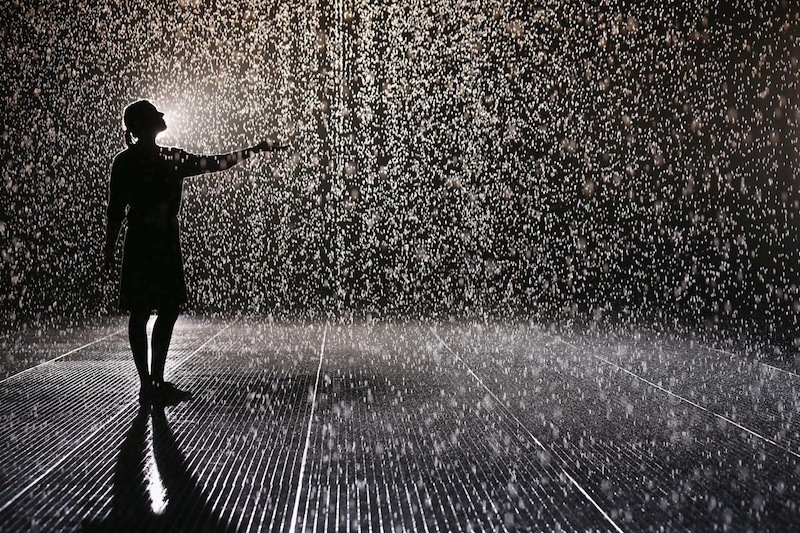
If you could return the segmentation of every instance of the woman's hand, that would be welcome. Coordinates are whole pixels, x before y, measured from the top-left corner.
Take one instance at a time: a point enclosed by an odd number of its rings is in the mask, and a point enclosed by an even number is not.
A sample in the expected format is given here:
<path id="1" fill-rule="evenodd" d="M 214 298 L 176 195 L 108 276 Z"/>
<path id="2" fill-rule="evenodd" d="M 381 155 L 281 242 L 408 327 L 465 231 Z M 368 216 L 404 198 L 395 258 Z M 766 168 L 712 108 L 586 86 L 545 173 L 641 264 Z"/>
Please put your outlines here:
<path id="1" fill-rule="evenodd" d="M 266 151 L 275 151 L 288 149 L 290 147 L 287 145 L 282 145 L 275 139 L 268 139 L 261 142 L 254 147 L 257 151 L 261 152 Z"/>

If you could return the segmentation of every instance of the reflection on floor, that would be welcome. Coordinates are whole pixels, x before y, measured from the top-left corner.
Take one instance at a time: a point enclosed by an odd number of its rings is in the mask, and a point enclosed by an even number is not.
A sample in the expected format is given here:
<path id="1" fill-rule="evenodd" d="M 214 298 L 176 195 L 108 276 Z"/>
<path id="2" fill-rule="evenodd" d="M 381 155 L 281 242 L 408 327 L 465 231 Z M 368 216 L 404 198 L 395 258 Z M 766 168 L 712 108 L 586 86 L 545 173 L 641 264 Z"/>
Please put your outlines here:
<path id="1" fill-rule="evenodd" d="M 15 343 L 34 358 L 3 354 L 8 376 L 0 382 L 0 531 L 402 531 L 571 530 L 632 531 L 667 530 L 779 530 L 800 523 L 800 377 L 795 372 L 681 340 L 641 336 L 611 340 L 585 335 L 555 335 L 528 324 L 337 324 L 182 318 L 176 327 L 167 370 L 169 379 L 196 394 L 192 401 L 168 408 L 140 408 L 136 400 L 137 384 L 123 323 L 73 330 L 54 343 L 46 336 Z"/>

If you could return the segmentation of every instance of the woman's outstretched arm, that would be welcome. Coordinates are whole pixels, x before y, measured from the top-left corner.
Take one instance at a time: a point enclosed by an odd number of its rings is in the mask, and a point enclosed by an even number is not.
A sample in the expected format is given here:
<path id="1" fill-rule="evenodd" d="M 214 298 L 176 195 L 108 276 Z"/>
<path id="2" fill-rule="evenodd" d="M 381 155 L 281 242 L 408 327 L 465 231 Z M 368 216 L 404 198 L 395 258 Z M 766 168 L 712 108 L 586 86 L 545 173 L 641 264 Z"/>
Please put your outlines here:
<path id="1" fill-rule="evenodd" d="M 178 167 L 179 174 L 184 177 L 187 177 L 226 170 L 257 154 L 266 151 L 285 150 L 289 146 L 283 146 L 274 141 L 264 141 L 254 146 L 226 154 L 210 155 L 201 155 L 193 154 L 180 150 L 173 150 L 172 155 Z"/>

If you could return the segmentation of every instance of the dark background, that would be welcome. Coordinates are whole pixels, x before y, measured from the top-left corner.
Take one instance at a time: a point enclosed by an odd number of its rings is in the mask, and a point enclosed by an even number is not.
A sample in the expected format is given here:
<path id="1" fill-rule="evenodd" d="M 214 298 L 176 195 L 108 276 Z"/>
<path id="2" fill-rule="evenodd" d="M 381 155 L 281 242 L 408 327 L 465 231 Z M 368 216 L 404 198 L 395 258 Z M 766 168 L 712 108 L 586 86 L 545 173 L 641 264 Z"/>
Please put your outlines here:
<path id="1" fill-rule="evenodd" d="M 159 142 L 205 154 L 245 147 L 274 132 L 294 145 L 292 153 L 264 156 L 226 172 L 186 182 L 180 222 L 191 310 L 314 318 L 330 316 L 493 318 L 655 325 L 715 330 L 764 338 L 795 350 L 798 312 L 798 98 L 800 9 L 788 2 L 645 2 L 410 1 L 206 2 L 190 0 L 53 2 L 2 2 L 2 187 L 0 194 L 0 323 L 4 332 L 60 318 L 115 313 L 117 283 L 100 272 L 110 160 L 122 147 L 121 113 L 126 103 L 145 97 L 165 112 L 169 129 Z"/>

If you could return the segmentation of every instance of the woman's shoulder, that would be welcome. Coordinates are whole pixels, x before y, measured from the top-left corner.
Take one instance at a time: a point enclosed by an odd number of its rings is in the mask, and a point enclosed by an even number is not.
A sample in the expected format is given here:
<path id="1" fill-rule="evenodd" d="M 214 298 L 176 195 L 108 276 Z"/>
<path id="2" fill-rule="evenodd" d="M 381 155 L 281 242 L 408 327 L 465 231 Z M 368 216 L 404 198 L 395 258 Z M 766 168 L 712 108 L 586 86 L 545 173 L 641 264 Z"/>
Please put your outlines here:
<path id="1" fill-rule="evenodd" d="M 117 168 L 124 167 L 130 161 L 131 157 L 131 151 L 130 147 L 125 149 L 118 152 L 113 156 L 112 161 L 112 168 Z"/>

